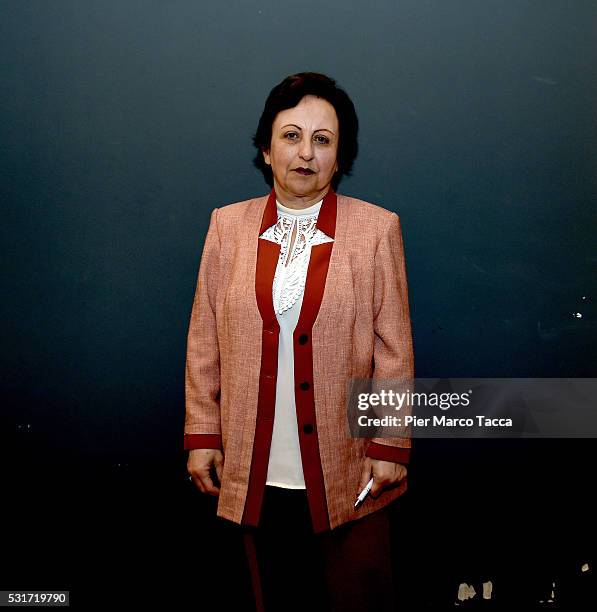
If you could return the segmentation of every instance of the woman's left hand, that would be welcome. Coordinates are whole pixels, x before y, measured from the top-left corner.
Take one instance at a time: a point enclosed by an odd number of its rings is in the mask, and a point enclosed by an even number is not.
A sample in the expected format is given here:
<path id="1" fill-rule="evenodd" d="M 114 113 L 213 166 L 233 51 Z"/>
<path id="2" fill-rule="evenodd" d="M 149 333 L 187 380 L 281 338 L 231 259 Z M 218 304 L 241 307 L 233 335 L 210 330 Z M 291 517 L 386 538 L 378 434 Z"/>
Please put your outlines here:
<path id="1" fill-rule="evenodd" d="M 404 465 L 397 463 L 374 459 L 365 456 L 361 478 L 360 487 L 357 495 L 363 490 L 371 478 L 375 478 L 369 495 L 376 499 L 383 489 L 388 487 L 397 485 L 407 474 L 407 470 Z"/>

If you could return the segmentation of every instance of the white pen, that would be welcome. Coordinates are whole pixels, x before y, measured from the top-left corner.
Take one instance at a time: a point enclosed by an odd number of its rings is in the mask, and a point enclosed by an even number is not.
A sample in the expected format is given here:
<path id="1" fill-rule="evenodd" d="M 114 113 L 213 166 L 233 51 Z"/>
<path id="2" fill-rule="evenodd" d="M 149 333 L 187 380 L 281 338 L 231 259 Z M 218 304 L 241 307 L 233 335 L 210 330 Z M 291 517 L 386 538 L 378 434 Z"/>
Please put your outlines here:
<path id="1" fill-rule="evenodd" d="M 359 495 L 354 505 L 355 509 L 360 503 L 364 501 L 365 498 L 370 491 L 372 487 L 374 480 L 373 476 Z"/>

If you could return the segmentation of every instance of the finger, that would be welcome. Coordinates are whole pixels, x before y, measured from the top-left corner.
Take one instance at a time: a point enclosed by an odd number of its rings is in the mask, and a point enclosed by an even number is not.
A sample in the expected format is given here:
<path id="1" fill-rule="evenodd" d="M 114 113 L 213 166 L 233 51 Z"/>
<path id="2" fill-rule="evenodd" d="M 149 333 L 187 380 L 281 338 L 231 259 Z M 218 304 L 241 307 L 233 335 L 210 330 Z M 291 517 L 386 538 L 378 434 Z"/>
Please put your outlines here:
<path id="1" fill-rule="evenodd" d="M 391 484 L 396 484 L 400 483 L 403 478 L 405 478 L 407 472 L 406 468 L 402 465 L 398 463 L 395 467 L 393 475 L 391 479 Z"/>
<path id="2" fill-rule="evenodd" d="M 200 478 L 196 476 L 193 474 L 191 474 L 191 479 L 194 484 L 202 493 L 206 493 L 205 488 L 201 482 Z"/>
<path id="3" fill-rule="evenodd" d="M 372 468 L 372 474 L 374 477 L 374 481 L 373 485 L 371 489 L 370 495 L 375 499 L 379 496 L 384 488 L 388 483 L 387 475 L 385 472 L 383 464 L 375 463 Z"/>
<path id="4" fill-rule="evenodd" d="M 215 486 L 209 473 L 209 472 L 202 474 L 200 479 L 202 483 L 205 488 L 205 492 L 211 495 L 218 496 L 220 489 Z"/>
<path id="5" fill-rule="evenodd" d="M 369 481 L 372 475 L 371 470 L 371 465 L 368 459 L 365 459 L 361 473 L 361 476 L 359 485 L 359 489 L 358 494 L 365 488 Z"/>
<path id="6" fill-rule="evenodd" d="M 215 469 L 218 481 L 221 483 L 222 481 L 223 466 L 224 466 L 223 460 L 219 459 L 216 459 L 214 463 L 215 465 Z"/>
<path id="7" fill-rule="evenodd" d="M 382 481 L 378 481 L 377 478 L 374 482 L 370 492 L 370 495 L 375 499 L 380 495 L 384 487 L 384 482 Z"/>

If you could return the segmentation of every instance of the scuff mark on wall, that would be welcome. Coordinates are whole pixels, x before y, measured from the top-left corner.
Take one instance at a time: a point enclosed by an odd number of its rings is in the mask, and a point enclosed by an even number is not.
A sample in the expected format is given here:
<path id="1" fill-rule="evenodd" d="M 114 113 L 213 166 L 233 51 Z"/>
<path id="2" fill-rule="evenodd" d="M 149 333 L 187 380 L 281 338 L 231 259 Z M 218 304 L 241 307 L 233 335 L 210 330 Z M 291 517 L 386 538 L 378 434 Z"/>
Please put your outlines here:
<path id="1" fill-rule="evenodd" d="M 482 593 L 483 599 L 491 599 L 492 595 L 493 587 L 492 581 L 488 581 L 483 583 L 483 595 Z"/>
<path id="2" fill-rule="evenodd" d="M 548 77 L 541 76 L 537 75 L 533 75 L 532 79 L 538 82 L 549 85 L 556 85 L 557 83 L 556 81 Z"/>
<path id="3" fill-rule="evenodd" d="M 472 599 L 476 594 L 474 587 L 465 583 L 460 583 L 458 590 L 458 594 L 457 596 L 460 601 L 464 601 L 468 599 Z"/>

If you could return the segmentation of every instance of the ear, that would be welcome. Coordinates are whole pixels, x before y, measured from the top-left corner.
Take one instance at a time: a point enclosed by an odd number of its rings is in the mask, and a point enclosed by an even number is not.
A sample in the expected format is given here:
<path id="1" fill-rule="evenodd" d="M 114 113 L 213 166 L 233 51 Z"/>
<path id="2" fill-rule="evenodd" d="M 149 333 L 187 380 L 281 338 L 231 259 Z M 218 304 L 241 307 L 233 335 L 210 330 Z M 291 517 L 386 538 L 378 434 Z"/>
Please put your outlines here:
<path id="1" fill-rule="evenodd" d="M 266 164 L 271 166 L 271 164 L 270 155 L 268 150 L 262 149 L 264 160 Z"/>

